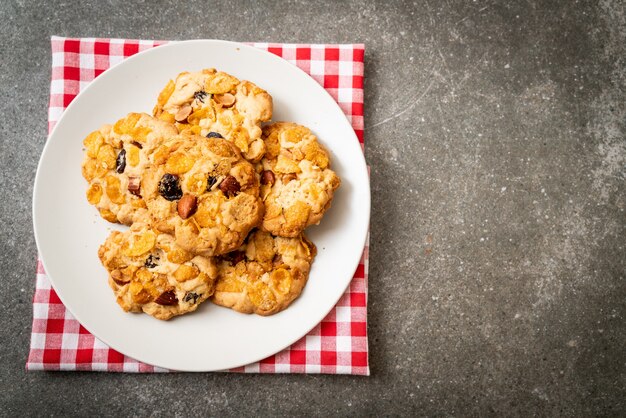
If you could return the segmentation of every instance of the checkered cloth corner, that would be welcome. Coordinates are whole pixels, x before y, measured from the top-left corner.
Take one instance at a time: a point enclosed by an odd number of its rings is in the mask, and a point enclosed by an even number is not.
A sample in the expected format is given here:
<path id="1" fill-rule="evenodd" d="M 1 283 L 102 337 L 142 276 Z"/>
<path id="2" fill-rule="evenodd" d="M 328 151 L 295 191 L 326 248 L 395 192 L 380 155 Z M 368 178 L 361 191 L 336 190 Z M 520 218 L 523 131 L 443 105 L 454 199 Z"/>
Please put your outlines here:
<path id="1" fill-rule="evenodd" d="M 323 320 L 305 336 L 288 348 L 259 362 L 228 371 L 250 373 L 317 373 L 369 375 L 367 331 L 367 302 L 368 248 L 366 244 L 360 263 L 348 288 L 337 304 Z M 33 321 L 30 351 L 26 366 L 27 370 L 74 370 L 128 372 L 167 372 L 167 370 L 139 362 L 110 348 L 87 331 L 64 306 L 53 289 L 40 261 L 38 261 L 36 286 L 33 304 Z M 49 115 L 49 128 L 50 132 L 74 97 L 96 77 L 110 67 L 139 52 L 166 43 L 157 41 L 110 39 L 52 37 L 52 70 Z M 349 119 L 363 148 L 363 89 L 364 45 L 340 45 L 250 43 L 254 47 L 273 53 L 293 63 L 309 74 L 331 94 Z"/>

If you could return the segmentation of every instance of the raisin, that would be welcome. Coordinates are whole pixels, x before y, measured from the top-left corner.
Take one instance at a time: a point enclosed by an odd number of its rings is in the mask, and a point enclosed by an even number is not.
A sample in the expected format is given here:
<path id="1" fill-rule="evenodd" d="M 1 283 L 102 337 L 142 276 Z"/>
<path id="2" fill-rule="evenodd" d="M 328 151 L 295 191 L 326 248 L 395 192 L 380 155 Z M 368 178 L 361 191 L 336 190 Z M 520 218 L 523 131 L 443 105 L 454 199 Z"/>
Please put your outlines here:
<path id="1" fill-rule="evenodd" d="M 200 296 L 200 295 L 193 292 L 187 292 L 183 300 L 185 301 L 183 302 L 190 302 L 191 300 L 191 303 L 195 304 Z"/>
<path id="2" fill-rule="evenodd" d="M 194 98 L 198 100 L 203 103 L 204 103 L 206 96 L 207 98 L 207 93 L 203 90 L 201 90 L 194 93 Z"/>
<path id="3" fill-rule="evenodd" d="M 157 263 L 160 259 L 158 256 L 151 254 L 146 260 L 144 264 L 145 267 L 148 268 L 153 268 L 157 266 L 158 265 Z"/>
<path id="4" fill-rule="evenodd" d="M 143 147 L 142 144 L 136 141 L 131 141 L 131 144 L 139 148 L 140 149 L 144 148 Z"/>
<path id="5" fill-rule="evenodd" d="M 220 183 L 219 188 L 227 197 L 231 197 L 237 195 L 240 191 L 240 185 L 235 176 L 229 175 Z"/>
<path id="6" fill-rule="evenodd" d="M 207 181 L 207 186 L 206 190 L 209 191 L 210 191 L 213 186 L 217 181 L 217 177 L 209 175 Z"/>
<path id="7" fill-rule="evenodd" d="M 168 201 L 174 201 L 180 199 L 182 196 L 182 192 L 181 188 L 179 184 L 179 176 L 170 174 L 165 174 L 160 181 L 158 189 L 160 194 Z"/>
<path id="8" fill-rule="evenodd" d="M 126 151 L 127 150 L 123 149 L 118 153 L 116 161 L 116 172 L 120 174 L 124 172 L 126 165 L 126 157 L 125 159 L 126 153 Z"/>
<path id="9" fill-rule="evenodd" d="M 167 306 L 175 305 L 179 302 L 174 291 L 173 290 L 170 290 L 163 292 L 155 301 L 157 304 Z"/>
<path id="10" fill-rule="evenodd" d="M 211 131 L 213 132 L 209 132 L 206 136 L 208 138 L 224 138 L 220 133 Z"/>
<path id="11" fill-rule="evenodd" d="M 275 182 L 275 178 L 274 173 L 270 170 L 264 170 L 261 174 L 261 184 L 268 184 L 273 185 Z"/>

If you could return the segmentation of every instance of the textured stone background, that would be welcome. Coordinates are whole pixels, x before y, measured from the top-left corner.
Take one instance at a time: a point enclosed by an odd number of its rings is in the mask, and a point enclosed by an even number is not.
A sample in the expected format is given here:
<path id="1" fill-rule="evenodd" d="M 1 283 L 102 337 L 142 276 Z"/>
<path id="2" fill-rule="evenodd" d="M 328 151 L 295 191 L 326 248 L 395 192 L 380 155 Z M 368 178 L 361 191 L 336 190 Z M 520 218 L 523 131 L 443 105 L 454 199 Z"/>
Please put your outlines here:
<path id="1" fill-rule="evenodd" d="M 221 4 L 198 1 L 29 2 L 9 0 L 0 3 L 0 159 L 3 202 L 0 212 L 2 342 L 0 346 L 0 415 L 56 414 L 217 415 L 530 415 L 626 415 L 626 212 L 626 63 L 626 18 L 624 1 L 523 1 L 312 2 L 232 1 Z M 24 372 L 29 340 L 36 251 L 31 224 L 31 193 L 37 163 L 45 140 L 50 59 L 49 36 L 54 35 L 172 39 L 213 38 L 244 41 L 312 42 L 366 42 L 366 155 L 371 168 L 373 200 L 369 324 L 372 376 L 368 378 L 340 376 L 197 374 L 147 375 Z"/>

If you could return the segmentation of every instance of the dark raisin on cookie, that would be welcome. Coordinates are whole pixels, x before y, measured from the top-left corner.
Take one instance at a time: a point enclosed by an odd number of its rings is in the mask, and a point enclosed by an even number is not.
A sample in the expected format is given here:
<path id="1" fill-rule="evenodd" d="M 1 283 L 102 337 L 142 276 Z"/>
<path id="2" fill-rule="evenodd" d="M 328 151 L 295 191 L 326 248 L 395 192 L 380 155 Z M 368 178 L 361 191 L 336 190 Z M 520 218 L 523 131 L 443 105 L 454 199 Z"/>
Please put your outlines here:
<path id="1" fill-rule="evenodd" d="M 183 193 L 179 184 L 179 176 L 170 174 L 165 174 L 160 180 L 158 189 L 160 194 L 168 201 L 173 201 L 177 200 L 181 198 Z"/>
<path id="2" fill-rule="evenodd" d="M 118 153 L 116 161 L 116 172 L 120 174 L 124 172 L 126 165 L 126 151 L 127 150 L 123 149 Z"/>
<path id="3" fill-rule="evenodd" d="M 206 190 L 209 191 L 210 191 L 213 186 L 217 181 L 217 177 L 210 175 L 209 174 L 207 181 L 207 186 Z"/>
<path id="4" fill-rule="evenodd" d="M 223 137 L 220 133 L 211 131 L 213 132 L 209 132 L 206 136 L 208 138 L 223 138 Z"/>
<path id="5" fill-rule="evenodd" d="M 208 94 L 203 90 L 201 90 L 194 93 L 194 98 L 198 100 L 203 103 L 204 103 L 207 96 Z"/>
<path id="6" fill-rule="evenodd" d="M 157 263 L 160 259 L 159 257 L 153 254 L 151 254 L 146 260 L 144 264 L 145 267 L 148 268 L 153 268 L 157 266 L 159 264 Z"/>
<path id="7" fill-rule="evenodd" d="M 184 302 L 190 302 L 194 304 L 195 304 L 200 296 L 200 295 L 193 292 L 187 292 L 184 297 Z"/>
<path id="8" fill-rule="evenodd" d="M 165 306 L 170 306 L 175 305 L 179 302 L 174 291 L 173 290 L 169 290 L 164 292 L 154 301 L 158 304 Z"/>

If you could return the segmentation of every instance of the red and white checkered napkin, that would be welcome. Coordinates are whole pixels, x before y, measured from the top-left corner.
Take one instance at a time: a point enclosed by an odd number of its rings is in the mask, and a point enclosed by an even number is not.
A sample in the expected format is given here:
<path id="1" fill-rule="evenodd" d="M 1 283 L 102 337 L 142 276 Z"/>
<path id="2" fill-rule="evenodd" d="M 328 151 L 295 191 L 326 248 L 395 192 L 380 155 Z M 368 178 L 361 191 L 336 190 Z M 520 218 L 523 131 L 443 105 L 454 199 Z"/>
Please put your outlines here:
<path id="1" fill-rule="evenodd" d="M 366 246 L 350 286 L 327 317 L 304 337 L 288 348 L 259 362 L 231 370 L 236 372 L 287 373 L 319 373 L 369 375 L 366 308 L 367 300 L 368 246 Z M 77 370 L 131 372 L 163 372 L 168 370 L 141 363 L 110 348 L 83 328 L 61 302 L 51 285 L 40 261 L 38 261 L 36 288 L 33 305 L 34 310 L 30 352 L 26 366 L 27 370 Z M 77 39 L 52 37 L 52 70 L 49 115 L 49 129 L 51 130 L 73 98 L 99 74 L 128 57 L 141 51 L 158 46 L 164 42 L 130 40 L 81 38 Z M 295 64 L 314 78 L 335 98 L 351 123 L 363 147 L 363 97 L 364 45 L 318 45 L 253 43 L 252 46 L 271 52 Z M 78 147 L 82 138 L 76 138 Z"/>

